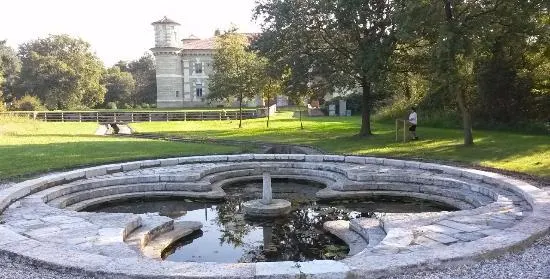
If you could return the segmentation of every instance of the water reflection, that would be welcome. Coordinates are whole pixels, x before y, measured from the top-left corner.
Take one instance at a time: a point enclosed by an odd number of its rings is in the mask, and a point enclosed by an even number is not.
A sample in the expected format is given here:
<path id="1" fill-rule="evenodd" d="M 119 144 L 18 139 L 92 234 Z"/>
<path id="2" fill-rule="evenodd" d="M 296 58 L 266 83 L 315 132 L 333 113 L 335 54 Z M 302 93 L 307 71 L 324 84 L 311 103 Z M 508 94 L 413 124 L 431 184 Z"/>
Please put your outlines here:
<path id="1" fill-rule="evenodd" d="M 220 202 L 207 202 L 188 199 L 172 200 L 148 200 L 121 202 L 101 205 L 89 210 L 108 212 L 131 212 L 135 213 L 158 212 L 162 215 L 181 220 L 200 221 L 203 225 L 202 230 L 178 242 L 162 256 L 166 259 L 173 261 L 217 262 L 300 261 L 317 259 L 342 259 L 348 254 L 348 248 L 346 244 L 323 229 L 323 222 L 335 220 L 347 220 L 358 217 L 370 217 L 375 212 L 412 212 L 454 210 L 441 204 L 412 199 L 386 198 L 335 201 L 327 203 L 316 202 L 315 195 L 321 185 L 301 181 L 273 180 L 273 198 L 282 198 L 291 201 L 293 209 L 289 215 L 270 219 L 246 219 L 241 206 L 243 202 L 261 197 L 261 181 L 253 182 L 237 185 L 229 185 L 224 188 L 228 194 L 227 200 Z"/>

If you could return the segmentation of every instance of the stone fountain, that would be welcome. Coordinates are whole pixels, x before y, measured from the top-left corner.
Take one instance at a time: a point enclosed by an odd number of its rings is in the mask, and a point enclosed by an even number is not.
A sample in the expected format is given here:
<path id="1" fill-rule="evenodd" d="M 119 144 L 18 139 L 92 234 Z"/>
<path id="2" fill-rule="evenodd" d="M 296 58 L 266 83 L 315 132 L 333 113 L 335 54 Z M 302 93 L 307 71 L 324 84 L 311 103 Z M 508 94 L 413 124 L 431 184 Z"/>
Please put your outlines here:
<path id="1" fill-rule="evenodd" d="M 288 214 L 291 210 L 291 204 L 289 201 L 282 199 L 272 199 L 271 172 L 276 170 L 272 168 L 262 167 L 255 169 L 261 172 L 263 176 L 263 184 L 262 199 L 259 199 L 248 201 L 243 204 L 244 210 L 246 215 L 250 216 L 259 217 L 275 217 Z"/>

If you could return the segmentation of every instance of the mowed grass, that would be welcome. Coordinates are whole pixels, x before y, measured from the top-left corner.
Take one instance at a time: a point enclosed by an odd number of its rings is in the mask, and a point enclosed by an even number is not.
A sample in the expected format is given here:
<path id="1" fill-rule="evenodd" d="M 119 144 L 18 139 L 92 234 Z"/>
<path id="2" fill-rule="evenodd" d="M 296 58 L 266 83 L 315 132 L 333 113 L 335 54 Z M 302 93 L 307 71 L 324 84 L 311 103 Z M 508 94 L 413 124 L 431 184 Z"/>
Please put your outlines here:
<path id="1" fill-rule="evenodd" d="M 395 141 L 394 123 L 372 123 L 374 136 L 369 138 L 361 138 L 357 136 L 360 126 L 360 117 L 336 117 L 304 118 L 304 130 L 300 129 L 300 122 L 292 116 L 292 112 L 282 112 L 273 117 L 267 129 L 265 119 L 243 120 L 243 128 L 239 129 L 237 121 L 159 122 L 131 124 L 136 131 L 141 132 L 176 135 L 195 138 L 209 138 L 245 140 L 310 145 L 331 153 L 344 154 L 355 154 L 457 162 L 475 165 L 485 166 L 526 173 L 548 178 L 550 177 L 550 136 L 533 135 L 491 131 L 474 131 L 475 145 L 468 148 L 462 145 L 463 139 L 461 130 L 423 127 L 421 123 L 418 129 L 419 141 L 403 143 Z"/>
<path id="2" fill-rule="evenodd" d="M 47 123 L 17 118 L 1 118 L 0 123 L 0 179 L 14 178 L 20 176 L 26 176 L 47 171 L 67 169 L 96 164 L 146 158 L 184 156 L 188 155 L 209 154 L 232 153 L 238 152 L 241 148 L 208 144 L 179 143 L 141 139 L 123 138 L 100 136 L 94 136 L 97 124 L 93 123 Z"/>

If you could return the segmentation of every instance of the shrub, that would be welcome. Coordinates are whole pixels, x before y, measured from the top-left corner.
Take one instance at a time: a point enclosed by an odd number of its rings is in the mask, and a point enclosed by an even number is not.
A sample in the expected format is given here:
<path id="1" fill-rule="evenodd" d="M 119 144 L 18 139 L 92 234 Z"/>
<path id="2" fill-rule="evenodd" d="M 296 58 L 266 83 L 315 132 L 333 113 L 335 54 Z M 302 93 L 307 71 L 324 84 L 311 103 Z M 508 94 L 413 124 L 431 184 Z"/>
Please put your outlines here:
<path id="1" fill-rule="evenodd" d="M 146 109 L 150 108 L 150 105 L 147 103 L 142 103 L 141 106 L 141 108 Z"/>
<path id="2" fill-rule="evenodd" d="M 133 107 L 132 105 L 127 103 L 123 103 L 121 106 L 122 109 L 132 109 Z"/>
<path id="3" fill-rule="evenodd" d="M 109 109 L 116 110 L 117 108 L 117 104 L 114 102 L 109 102 L 106 104 L 106 108 Z"/>
<path id="4" fill-rule="evenodd" d="M 26 95 L 21 98 L 13 103 L 12 110 L 19 111 L 34 111 L 43 110 L 45 109 L 40 100 L 37 96 Z"/>

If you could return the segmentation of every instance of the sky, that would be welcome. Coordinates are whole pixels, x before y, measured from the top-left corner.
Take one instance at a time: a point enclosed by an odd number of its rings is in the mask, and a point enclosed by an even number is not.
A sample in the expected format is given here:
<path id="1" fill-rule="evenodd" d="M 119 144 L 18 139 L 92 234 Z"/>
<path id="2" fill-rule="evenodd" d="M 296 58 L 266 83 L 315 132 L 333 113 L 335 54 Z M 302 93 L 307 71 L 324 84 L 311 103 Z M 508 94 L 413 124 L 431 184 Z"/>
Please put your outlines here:
<path id="1" fill-rule="evenodd" d="M 44 38 L 51 34 L 68 34 L 72 36 L 79 37 L 90 43 L 92 50 L 103 61 L 106 66 L 110 66 L 120 60 L 133 60 L 137 59 L 154 46 L 154 32 L 151 23 L 160 19 L 165 16 L 181 24 L 179 32 L 183 38 L 191 34 L 203 38 L 211 37 L 216 29 L 226 30 L 233 24 L 237 25 L 242 32 L 259 32 L 259 25 L 252 21 L 252 17 L 255 0 L 151 0 L 147 1 L 133 0 L 2 0 L 0 6 L 2 10 L 0 18 L 0 40 L 7 40 L 8 45 L 16 49 L 19 44 L 40 38 Z"/>

